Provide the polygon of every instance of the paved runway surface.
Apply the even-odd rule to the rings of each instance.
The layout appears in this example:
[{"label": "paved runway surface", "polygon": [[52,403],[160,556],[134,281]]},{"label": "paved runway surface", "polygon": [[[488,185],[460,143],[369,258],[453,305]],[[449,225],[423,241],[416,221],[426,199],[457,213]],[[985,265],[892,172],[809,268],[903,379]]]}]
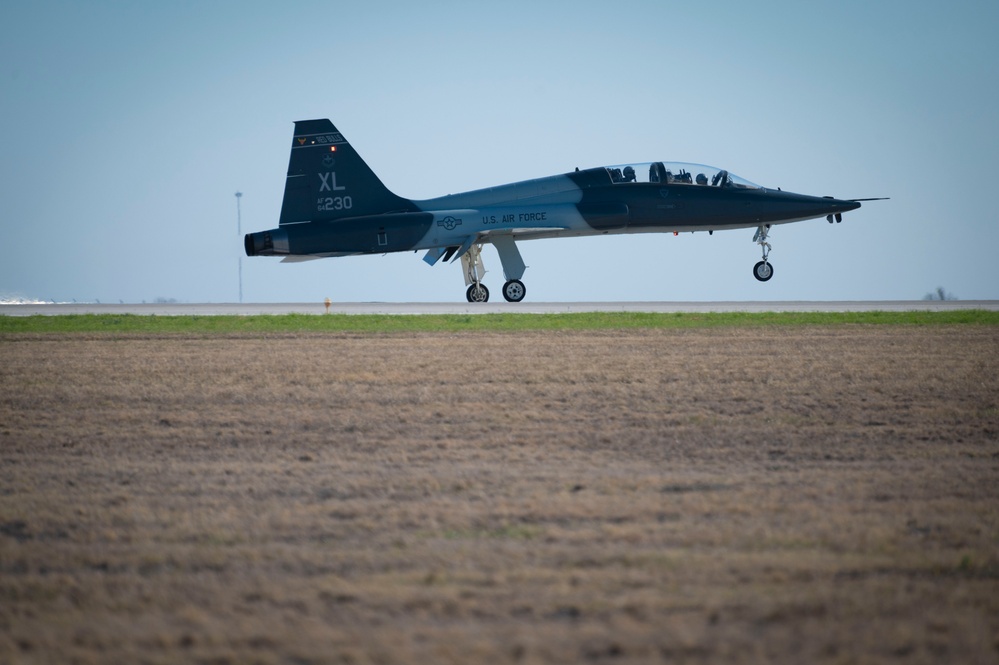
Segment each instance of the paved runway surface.
[{"label": "paved runway surface", "polygon": [[[509,303],[332,303],[329,312],[343,314],[383,314],[406,315],[429,314],[542,313],[614,312],[693,313],[720,312],[855,312],[878,311],[945,311],[967,309],[999,310],[999,301],[862,301],[704,302],[619,302]],[[243,304],[233,303],[201,304],[106,304],[68,303],[64,304],[0,304],[0,315],[20,316],[78,314],[128,314],[164,316],[290,314],[324,314],[324,303],[277,303]]]}]

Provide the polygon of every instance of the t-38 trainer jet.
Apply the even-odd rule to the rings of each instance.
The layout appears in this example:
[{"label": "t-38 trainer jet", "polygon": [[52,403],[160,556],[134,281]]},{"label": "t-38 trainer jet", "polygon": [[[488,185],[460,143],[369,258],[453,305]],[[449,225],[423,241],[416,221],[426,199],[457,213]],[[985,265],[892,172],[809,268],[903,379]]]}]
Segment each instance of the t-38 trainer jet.
[{"label": "t-38 trainer jet", "polygon": [[755,278],[765,282],[773,276],[768,235],[772,225],[825,217],[831,223],[868,200],[809,196],[763,188],[722,169],[686,163],[653,162],[594,168],[424,200],[409,200],[391,193],[328,119],[296,121],[279,225],[277,229],[247,234],[244,241],[247,256],[283,256],[285,261],[426,249],[425,263],[461,260],[468,302],[486,302],[490,293],[482,281],[485,271],[480,254],[484,243],[496,246],[506,280],[501,292],[508,302],[521,302],[527,291],[521,280],[526,268],[516,244],[518,240],[633,233],[707,231],[755,227],[754,241],[761,246],[762,258],[753,268]]}]

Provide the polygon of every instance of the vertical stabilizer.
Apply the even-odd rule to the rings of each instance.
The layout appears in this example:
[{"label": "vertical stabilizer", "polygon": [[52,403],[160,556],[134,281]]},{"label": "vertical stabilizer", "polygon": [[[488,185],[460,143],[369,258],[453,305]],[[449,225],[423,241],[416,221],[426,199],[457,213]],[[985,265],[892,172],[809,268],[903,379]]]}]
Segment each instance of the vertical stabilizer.
[{"label": "vertical stabilizer", "polygon": [[317,221],[327,221],[390,212],[415,211],[415,207],[411,202],[390,192],[328,119],[296,121],[280,218],[280,225]]}]

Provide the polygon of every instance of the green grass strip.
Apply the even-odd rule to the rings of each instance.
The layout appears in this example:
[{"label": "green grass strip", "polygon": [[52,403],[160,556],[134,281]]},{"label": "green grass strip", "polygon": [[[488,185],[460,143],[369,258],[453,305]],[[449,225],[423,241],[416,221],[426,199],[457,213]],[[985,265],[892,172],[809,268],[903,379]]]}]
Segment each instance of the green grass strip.
[{"label": "green grass strip", "polygon": [[373,333],[420,332],[575,330],[590,330],[644,328],[693,328],[863,324],[872,325],[999,325],[999,312],[983,310],[954,310],[941,312],[910,311],[904,312],[883,311],[832,313],[828,312],[748,313],[635,313],[623,312],[601,313],[436,315],[312,315],[300,314],[237,316],[231,315],[201,316],[161,316],[124,314],[33,316],[26,317],[0,316],[0,334],[51,333],[131,333],[208,334],[330,332]]}]

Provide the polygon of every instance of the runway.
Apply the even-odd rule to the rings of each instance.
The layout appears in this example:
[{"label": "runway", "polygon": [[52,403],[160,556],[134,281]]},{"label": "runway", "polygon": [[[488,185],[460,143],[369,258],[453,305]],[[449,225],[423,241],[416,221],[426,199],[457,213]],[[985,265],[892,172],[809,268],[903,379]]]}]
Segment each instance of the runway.
[{"label": "runway", "polygon": [[[972,309],[999,311],[999,300],[918,301],[762,301],[700,302],[612,302],[512,303],[502,302],[480,303],[331,303],[329,313],[353,315],[458,315],[507,313],[544,314],[599,312],[685,313],[786,312],[950,311]],[[312,303],[170,303],[140,304],[64,303],[29,304],[0,304],[0,315],[15,316],[101,314],[119,314],[172,316],[324,314],[327,310],[322,302]]]}]

